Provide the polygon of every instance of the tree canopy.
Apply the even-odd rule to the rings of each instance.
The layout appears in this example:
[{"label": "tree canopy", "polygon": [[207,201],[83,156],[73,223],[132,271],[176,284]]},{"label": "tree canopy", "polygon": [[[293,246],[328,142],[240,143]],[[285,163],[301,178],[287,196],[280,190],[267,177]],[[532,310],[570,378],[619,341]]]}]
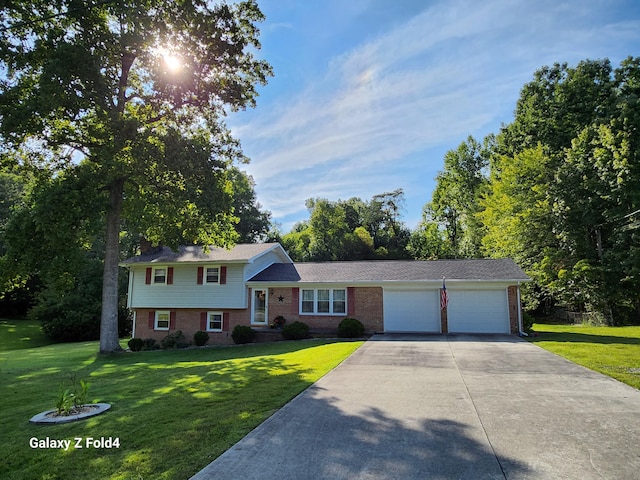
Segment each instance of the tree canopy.
[{"label": "tree canopy", "polygon": [[223,121],[226,111],[255,105],[257,84],[264,84],[272,72],[268,64],[253,55],[259,47],[257,23],[264,19],[254,0],[214,5],[207,1],[128,0],[79,2],[75,0],[43,1],[14,0],[3,6],[0,43],[0,132],[2,163],[17,165],[26,170],[46,170],[57,188],[73,191],[72,184],[82,184],[82,189],[72,196],[76,218],[99,219],[103,228],[104,267],[102,301],[100,348],[104,352],[119,349],[117,330],[119,240],[122,229],[138,232],[155,243],[177,244],[185,239],[204,244],[229,245],[239,238],[234,227],[232,182],[227,173],[233,162],[245,161],[238,141],[231,136]]},{"label": "tree canopy", "polygon": [[[535,281],[528,287],[526,297],[529,309],[544,304],[562,303],[572,309],[590,314],[597,320],[612,324],[640,320],[640,234],[637,221],[640,208],[640,104],[640,59],[629,57],[614,69],[608,60],[584,60],[574,67],[562,64],[541,68],[521,90],[513,122],[507,124],[481,148],[472,137],[445,156],[444,171],[438,175],[432,200],[425,207],[425,222],[412,238],[412,250],[421,258],[482,255],[514,258]],[[462,248],[464,239],[470,247]]]},{"label": "tree canopy", "polygon": [[316,261],[408,258],[409,254],[406,248],[411,234],[401,220],[401,211],[403,207],[404,192],[400,189],[394,191],[376,195],[368,202],[356,197],[346,200],[308,199],[306,205],[310,213],[309,220],[296,225],[291,232],[284,235],[279,239],[295,261]]}]

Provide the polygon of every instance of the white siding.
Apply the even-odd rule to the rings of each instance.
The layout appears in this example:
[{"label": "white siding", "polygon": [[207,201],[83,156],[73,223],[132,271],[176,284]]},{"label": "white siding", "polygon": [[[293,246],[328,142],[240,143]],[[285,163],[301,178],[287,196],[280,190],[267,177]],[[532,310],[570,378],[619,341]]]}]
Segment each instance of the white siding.
[{"label": "white siding", "polygon": [[255,259],[253,263],[250,263],[245,266],[245,274],[244,279],[248,280],[269,266],[275,263],[280,263],[289,262],[279,249],[275,249]]},{"label": "white siding", "polygon": [[247,308],[246,290],[243,277],[245,264],[226,264],[227,269],[226,284],[222,285],[214,284],[197,285],[197,278],[198,264],[180,265],[175,264],[172,285],[145,285],[146,266],[132,266],[130,274],[130,303],[132,308],[209,308]]}]

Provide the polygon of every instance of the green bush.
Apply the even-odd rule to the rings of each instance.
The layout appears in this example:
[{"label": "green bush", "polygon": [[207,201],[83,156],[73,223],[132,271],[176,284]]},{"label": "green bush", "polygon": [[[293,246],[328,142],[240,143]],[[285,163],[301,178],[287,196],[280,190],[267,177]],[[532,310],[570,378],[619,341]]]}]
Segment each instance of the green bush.
[{"label": "green bush", "polygon": [[134,337],[128,341],[128,345],[131,351],[137,352],[142,350],[142,349],[144,345],[144,341],[140,338]]},{"label": "green bush", "polygon": [[347,317],[341,321],[338,327],[338,336],[341,338],[355,338],[363,336],[365,329],[364,325],[358,320],[354,318]]},{"label": "green bush", "polygon": [[151,350],[156,350],[160,348],[159,345],[156,344],[156,340],[152,338],[147,338],[143,340],[143,345],[142,350],[146,351]]},{"label": "green bush", "polygon": [[255,331],[248,326],[242,325],[237,325],[232,332],[232,338],[236,344],[244,344],[253,342],[255,338]]},{"label": "green bush", "polygon": [[169,334],[161,340],[161,349],[181,348],[185,348],[188,344],[181,330],[177,330],[176,332]]},{"label": "green bush", "polygon": [[535,318],[531,315],[530,314],[525,312],[522,316],[523,328],[523,329],[525,333],[530,334],[533,332],[533,325],[535,321]]},{"label": "green bush", "polygon": [[301,321],[296,321],[283,327],[282,333],[283,337],[287,340],[297,340],[307,338],[309,335],[309,326]]},{"label": "green bush", "polygon": [[208,342],[210,337],[209,336],[207,332],[203,331],[197,331],[194,335],[194,341],[193,343],[197,346],[204,346]]}]

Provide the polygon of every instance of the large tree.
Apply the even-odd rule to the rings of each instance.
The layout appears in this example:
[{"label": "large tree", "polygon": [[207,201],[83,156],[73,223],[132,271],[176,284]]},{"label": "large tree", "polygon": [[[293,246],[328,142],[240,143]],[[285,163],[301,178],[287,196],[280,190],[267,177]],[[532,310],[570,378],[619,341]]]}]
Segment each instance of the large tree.
[{"label": "large tree", "polygon": [[255,105],[256,84],[264,84],[271,73],[269,65],[255,58],[253,52],[259,45],[256,23],[264,19],[254,0],[215,5],[206,0],[88,0],[13,0],[2,6],[0,30],[0,132],[3,157],[19,164],[48,169],[62,179],[76,168],[82,168],[82,176],[101,200],[105,235],[100,346],[102,353],[119,349],[117,323],[119,239],[123,222],[156,243],[162,240],[170,244],[186,238],[207,244],[230,245],[236,238],[232,208],[231,183],[226,173],[232,161],[244,159],[238,142],[231,137],[222,120],[226,111]]},{"label": "large tree", "polygon": [[[487,182],[487,172],[493,139],[491,135],[481,143],[470,136],[456,148],[445,153],[444,168],[436,177],[436,184],[431,201],[424,206],[423,221],[413,236],[412,249],[414,256],[421,258],[434,258],[438,256],[472,258],[480,256],[481,228],[476,216],[479,209],[478,200]],[[438,240],[441,231],[445,234],[447,245],[443,245]],[[419,239],[424,234],[429,238]],[[425,248],[434,250],[428,252]]]},{"label": "large tree", "polygon": [[637,322],[640,305],[638,273],[638,229],[634,222],[640,209],[640,116],[638,112],[640,88],[640,59],[630,57],[613,70],[608,60],[584,60],[575,67],[558,64],[540,69],[522,90],[513,122],[505,126],[497,137],[495,159],[492,163],[488,194],[482,203],[484,210],[480,215],[485,227],[484,248],[489,255],[509,255],[519,260],[540,287],[538,293],[546,293],[568,305],[611,323]]}]

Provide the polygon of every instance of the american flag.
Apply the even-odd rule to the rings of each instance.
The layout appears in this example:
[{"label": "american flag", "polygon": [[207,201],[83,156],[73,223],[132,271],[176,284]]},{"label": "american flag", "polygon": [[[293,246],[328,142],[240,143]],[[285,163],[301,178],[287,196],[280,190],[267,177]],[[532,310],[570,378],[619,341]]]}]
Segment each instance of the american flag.
[{"label": "american flag", "polygon": [[441,292],[440,300],[440,304],[441,310],[445,310],[447,308],[448,302],[448,297],[445,283],[445,279],[443,277],[443,282]]}]

